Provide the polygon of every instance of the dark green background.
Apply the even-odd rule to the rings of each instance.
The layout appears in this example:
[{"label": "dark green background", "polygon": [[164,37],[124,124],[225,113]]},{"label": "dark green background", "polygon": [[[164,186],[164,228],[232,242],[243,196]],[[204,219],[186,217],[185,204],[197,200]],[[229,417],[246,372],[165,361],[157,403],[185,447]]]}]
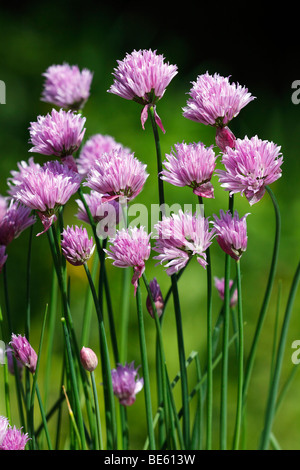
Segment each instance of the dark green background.
[{"label": "dark green background", "polygon": [[[134,49],[151,48],[164,55],[169,62],[178,65],[178,74],[172,81],[157,108],[166,131],[161,137],[162,154],[168,153],[174,143],[200,141],[208,145],[214,144],[214,130],[183,118],[182,113],[192,81],[202,72],[230,75],[232,80],[246,86],[256,98],[232,121],[231,130],[239,137],[258,135],[262,139],[272,140],[282,147],[284,158],[282,178],[271,186],[281,208],[282,222],[281,246],[275,287],[260,343],[249,395],[247,440],[249,448],[256,448],[262,426],[268,386],[278,283],[282,284],[280,315],[282,319],[291,282],[299,257],[300,222],[299,173],[300,169],[299,156],[300,108],[291,102],[292,82],[300,78],[299,63],[296,40],[297,12],[277,12],[274,8],[266,12],[253,4],[241,3],[238,7],[228,4],[207,6],[203,3],[165,6],[155,3],[146,6],[129,2],[114,2],[109,5],[87,1],[83,2],[34,2],[18,7],[13,3],[0,9],[0,79],[6,83],[6,104],[0,107],[1,176],[0,192],[5,195],[7,178],[18,162],[29,158],[29,124],[40,114],[46,114],[52,107],[40,101],[43,79],[41,75],[49,65],[66,62],[88,68],[94,72],[91,96],[82,113],[86,116],[86,138],[98,132],[111,135],[135,152],[136,156],[148,165],[150,176],[136,202],[148,204],[157,202],[156,164],[154,143],[149,120],[143,132],[140,123],[140,106],[107,93],[113,79],[111,74],[117,62]],[[248,212],[248,249],[242,260],[246,353],[250,346],[266,283],[274,238],[274,212],[267,193],[262,201],[251,208],[245,199],[236,195],[235,206],[241,215]],[[180,282],[180,288],[187,355],[193,350],[199,350],[203,369],[205,365],[205,347],[206,273],[194,259]],[[32,269],[32,344],[37,349],[42,317],[49,294],[51,278],[51,262],[46,236],[34,239]],[[26,270],[28,235],[26,231],[8,249],[9,290],[15,332],[24,334]],[[300,433],[299,380],[296,379],[276,419],[274,432],[280,444],[285,448],[300,449]],[[83,268],[71,268],[71,299],[75,324],[80,332],[85,289]],[[139,394],[136,404],[128,410],[133,448],[143,446],[145,427],[143,393]],[[178,371],[176,335],[171,301],[166,315],[165,342],[171,377]],[[284,361],[283,378],[295,367],[290,360],[292,341],[300,338],[299,293],[296,300]],[[134,298],[132,290],[128,360],[140,363]],[[165,184],[166,198],[169,203],[197,203],[189,188],[176,188]],[[219,186],[217,178],[213,177],[216,198],[206,203],[206,213],[211,214],[227,208],[228,196]],[[234,419],[236,390],[235,354],[232,350],[230,371],[229,422],[232,429]],[[113,286],[116,323],[119,328],[119,307],[121,272],[108,263],[108,271]],[[147,314],[145,320],[153,381],[155,328]],[[153,259],[147,265],[148,279],[156,275],[165,293],[169,286],[169,280],[162,268],[155,268]],[[215,242],[212,248],[213,274],[222,278],[224,256]],[[215,383],[215,441],[218,435],[219,373],[217,368]],[[74,197],[66,207],[66,224],[77,223]],[[61,330],[58,313],[56,345],[54,360],[61,361]],[[58,393],[60,368],[56,367],[53,373],[53,401]],[[214,319],[221,305],[218,296],[214,291]],[[97,335],[92,332],[90,347],[98,348]],[[0,415],[5,413],[4,404],[0,397]],[[43,162],[45,157],[36,155],[36,161]],[[36,234],[41,229],[38,222],[34,229]],[[155,388],[153,383],[153,394],[155,403]]]}]

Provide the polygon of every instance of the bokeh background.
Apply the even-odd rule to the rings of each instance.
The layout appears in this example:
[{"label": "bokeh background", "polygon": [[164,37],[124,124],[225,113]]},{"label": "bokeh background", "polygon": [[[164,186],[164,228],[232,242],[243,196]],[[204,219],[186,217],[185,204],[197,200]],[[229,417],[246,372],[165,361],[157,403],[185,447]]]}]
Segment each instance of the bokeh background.
[{"label": "bokeh background", "polygon": [[[43,80],[42,74],[49,65],[66,62],[88,68],[94,72],[91,96],[84,109],[86,119],[86,139],[96,133],[108,134],[134,151],[137,157],[148,165],[150,176],[136,202],[148,204],[157,202],[156,157],[150,121],[146,122],[146,130],[141,129],[139,105],[107,93],[116,62],[134,49],[152,48],[165,56],[167,61],[178,65],[178,74],[172,81],[157,108],[167,133],[161,136],[162,154],[168,153],[174,143],[200,141],[208,145],[214,144],[214,130],[183,118],[182,107],[186,105],[187,94],[198,74],[206,72],[230,75],[232,80],[246,86],[256,98],[232,122],[231,128],[237,137],[257,135],[281,146],[284,159],[282,178],[271,186],[280,206],[282,221],[281,246],[275,285],[259,346],[249,393],[247,412],[247,448],[257,448],[263,421],[268,390],[277,296],[281,285],[280,324],[282,320],[293,275],[299,259],[300,223],[299,164],[300,106],[292,103],[292,82],[300,78],[296,40],[297,12],[265,12],[254,4],[211,6],[199,1],[196,8],[192,5],[147,4],[147,8],[132,2],[87,2],[33,2],[0,6],[0,79],[6,83],[6,105],[0,105],[0,193],[6,195],[6,180],[19,161],[29,159],[28,127],[31,121],[51,110],[50,105],[40,102]],[[262,201],[250,208],[245,198],[235,197],[235,206],[241,215],[248,212],[248,249],[242,260],[246,355],[250,347],[266,284],[273,246],[275,219],[270,197],[266,194]],[[205,368],[206,302],[206,273],[193,259],[180,282],[180,293],[182,306],[186,352],[199,351],[201,365]],[[51,259],[46,235],[33,240],[32,271],[32,345],[37,348],[45,305],[49,301],[52,272]],[[26,299],[26,263],[29,231],[27,231],[9,246],[7,265],[11,308],[15,333],[24,334]],[[284,449],[300,449],[300,409],[299,400],[300,378],[297,374],[277,415],[273,432]],[[68,267],[71,280],[71,305],[76,328],[81,332],[86,290],[84,269]],[[165,348],[171,377],[179,370],[174,315],[170,301],[166,314],[164,325]],[[128,410],[132,448],[141,448],[145,436],[144,397],[140,392],[135,405]],[[59,393],[62,346],[60,311],[58,306],[49,405],[55,401]],[[294,308],[282,371],[282,384],[295,366],[291,361],[291,342],[300,338],[300,297],[298,292]],[[130,325],[128,343],[128,360],[140,363],[135,304],[132,290],[130,304]],[[108,272],[113,291],[113,302],[118,335],[120,328],[120,287],[123,273],[108,262]],[[235,352],[233,347],[230,354],[229,423],[229,436],[233,429],[236,393],[236,371]],[[155,329],[151,318],[145,310],[145,321],[155,404]],[[196,200],[188,188],[177,188],[165,185],[166,199],[169,203],[195,204]],[[215,199],[207,202],[205,208],[207,215],[228,207],[228,195],[218,186],[218,179],[214,177]],[[163,269],[150,260],[147,266],[147,278],[156,276],[165,294],[171,282]],[[224,257],[216,243],[212,247],[213,276],[223,277]],[[218,446],[219,367],[215,376],[214,445]],[[79,223],[75,217],[77,206],[74,197],[65,210],[65,224]],[[98,351],[97,327],[93,316],[88,345]],[[0,415],[5,413],[2,378],[0,373]],[[221,306],[218,295],[214,291],[214,320]],[[13,412],[16,426],[18,422],[17,406]],[[3,282],[0,278],[1,288],[1,304],[3,300]],[[36,161],[43,162],[43,156],[35,155]],[[37,222],[33,232],[38,233],[40,227]],[[195,376],[192,372],[191,387]]]}]

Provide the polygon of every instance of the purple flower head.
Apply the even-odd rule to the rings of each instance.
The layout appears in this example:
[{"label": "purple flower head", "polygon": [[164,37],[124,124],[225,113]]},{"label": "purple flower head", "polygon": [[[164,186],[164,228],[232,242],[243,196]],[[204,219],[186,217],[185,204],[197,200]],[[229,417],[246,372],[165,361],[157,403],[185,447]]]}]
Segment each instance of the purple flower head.
[{"label": "purple flower head", "polygon": [[173,148],[171,154],[166,155],[167,161],[162,162],[166,168],[162,172],[161,180],[162,179],[176,186],[187,186],[191,187],[196,195],[210,198],[214,198],[214,190],[210,181],[216,164],[216,157],[212,147],[206,148],[202,142],[188,144],[184,143],[179,144],[175,144],[175,151]]},{"label": "purple flower head", "polygon": [[0,221],[0,245],[4,245],[6,246],[19,236],[24,230],[30,226],[35,223],[36,219],[31,213],[31,209],[25,206],[17,201],[11,200],[8,206],[4,215]]},{"label": "purple flower head", "polygon": [[93,76],[92,72],[85,68],[81,72],[77,66],[64,63],[63,65],[52,65],[42,74],[45,78],[44,88],[42,94],[41,100],[55,105],[59,107],[75,110],[82,109],[90,94],[90,88]]},{"label": "purple flower head", "polygon": [[129,201],[135,198],[142,190],[146,180],[149,176],[146,171],[146,165],[141,163],[132,153],[128,153],[122,149],[118,149],[102,155],[101,159],[97,160],[88,175],[84,185],[100,193],[103,197],[103,201],[120,198],[125,198]]},{"label": "purple flower head", "polygon": [[86,228],[75,226],[75,228],[69,226],[63,230],[62,235],[61,247],[63,255],[69,263],[75,266],[79,266],[84,264],[92,255],[95,248],[93,237],[89,238]]},{"label": "purple flower head", "polygon": [[7,259],[8,255],[6,253],[6,246],[2,245],[0,247],[0,274],[1,272],[3,267]]},{"label": "purple flower head", "polygon": [[81,183],[81,176],[77,173],[71,170],[66,166],[56,161],[51,161],[46,163],[41,167],[33,166],[26,169],[19,173],[19,178],[16,185],[11,187],[11,191],[16,199],[29,208],[37,211],[45,230],[39,234],[40,235],[49,229],[52,223],[56,218],[55,213],[59,207],[65,205],[72,195],[78,190]]},{"label": "purple flower head", "polygon": [[227,147],[234,148],[235,146],[236,139],[234,135],[230,129],[226,126],[224,127],[217,127],[216,132],[216,144],[220,149],[223,152],[225,152]]},{"label": "purple flower head", "polygon": [[9,343],[17,360],[18,360],[33,373],[35,372],[37,363],[37,355],[35,351],[31,346],[25,336],[18,335],[12,334],[12,338],[10,343]]},{"label": "purple flower head", "polygon": [[108,92],[118,95],[128,100],[133,100],[143,105],[143,109],[141,115],[141,121],[143,129],[148,116],[148,108],[153,106],[156,121],[163,132],[165,132],[160,119],[156,112],[156,102],[164,95],[166,88],[172,79],[177,73],[177,66],[165,63],[163,55],[160,55],[151,50],[135,50],[130,54],[127,53],[123,61],[117,61],[118,67],[113,70],[114,81]]},{"label": "purple flower head", "polygon": [[[152,296],[153,301],[155,306],[158,317],[162,315],[164,307],[164,302],[160,287],[155,277],[149,284],[150,289]],[[146,301],[146,306],[148,311],[152,318],[154,318],[154,314],[152,306],[152,303],[149,295],[148,294]]]},{"label": "purple flower head", "polygon": [[136,394],[142,390],[144,383],[143,378],[139,378],[138,371],[137,373],[138,367],[136,370],[134,367],[134,361],[130,364],[125,363],[125,366],[118,364],[116,369],[111,370],[112,381],[113,389],[114,394],[118,397],[120,404],[126,406],[131,406],[135,402],[136,398]]},{"label": "purple flower head", "polygon": [[37,122],[32,122],[29,128],[30,134],[30,143],[34,146],[28,151],[46,155],[51,155],[62,158],[70,156],[77,151],[82,141],[85,131],[84,125],[87,118],[69,111],[67,112],[61,109],[57,112],[54,108],[51,113],[44,116],[38,116]]},{"label": "purple flower head", "polygon": [[225,190],[230,191],[230,195],[240,192],[243,196],[244,193],[251,206],[263,197],[265,190],[265,186],[272,183],[281,177],[281,166],[283,162],[283,158],[280,152],[280,147],[272,142],[259,139],[256,135],[250,139],[246,136],[243,140],[237,139],[235,144],[235,148],[233,149],[227,147],[226,152],[223,156],[222,161],[226,170],[219,170],[215,172],[219,175],[219,181],[221,185]]},{"label": "purple flower head", "polygon": [[168,275],[172,275],[182,269],[187,263],[190,258],[195,255],[200,265],[205,268],[207,264],[205,251],[211,245],[214,231],[209,229],[209,220],[200,214],[191,215],[193,214],[180,210],[178,214],[174,214],[170,217],[165,217],[155,225],[157,232],[156,243],[153,249],[160,254],[154,257],[161,264],[165,263],[166,271]]},{"label": "purple flower head", "polygon": [[[93,220],[97,224],[97,230],[98,236],[102,236],[103,238],[107,238],[107,236],[111,236],[115,234],[116,228],[122,218],[122,211],[121,206],[119,202],[115,200],[107,201],[103,201],[102,195],[95,191],[91,191],[90,194],[84,194],[85,199],[88,206],[90,210]],[[84,206],[83,202],[80,200],[76,200],[78,207],[78,212],[76,215],[77,218],[87,223],[90,223],[89,218]]]},{"label": "purple flower head", "polygon": [[236,210],[233,217],[229,210],[225,214],[223,210],[220,210],[220,219],[214,214],[214,220],[213,224],[216,231],[217,241],[224,252],[230,255],[233,259],[238,260],[241,258],[242,254],[246,251],[247,245],[247,228],[246,217],[250,214],[246,214],[240,219],[237,211]]},{"label": "purple flower head", "polygon": [[8,178],[7,182],[9,187],[8,192],[8,193],[12,198],[17,191],[17,187],[23,183],[25,177],[26,180],[27,171],[33,169],[38,170],[41,168],[40,164],[34,162],[34,158],[32,157],[28,159],[28,163],[24,161],[19,162],[17,163],[18,169],[18,171],[14,170],[11,171],[11,173],[12,177]]},{"label": "purple flower head", "polygon": [[125,147],[121,144],[115,141],[115,140],[112,136],[99,134],[95,134],[86,141],[81,150],[77,163],[78,171],[81,175],[86,176],[95,163],[95,161],[102,157],[103,153],[108,153],[115,149],[119,149],[129,153],[131,153],[130,150]]},{"label": "purple flower head", "polygon": [[4,417],[5,416],[0,416],[0,447],[4,439],[8,429],[9,423],[9,422],[8,418]]},{"label": "purple flower head", "polygon": [[151,250],[150,240],[150,236],[144,229],[144,227],[136,228],[138,227],[130,227],[127,229],[118,230],[115,237],[110,240],[110,250],[103,250],[107,253],[108,258],[114,260],[113,265],[121,268],[132,267],[134,268],[134,274],[131,282],[135,288],[135,295],[138,283],[138,280],[142,275],[145,270],[145,261],[149,258]]},{"label": "purple flower head", "polygon": [[229,77],[223,77],[216,73],[212,76],[207,72],[198,76],[196,82],[192,82],[193,86],[190,91],[190,97],[187,102],[187,106],[183,108],[183,116],[191,120],[208,125],[219,127],[224,127],[235,117],[239,114],[240,110],[255,98],[248,92],[247,88],[241,86],[241,85],[229,82]]},{"label": "purple flower head", "polygon": [[98,364],[98,359],[95,353],[92,349],[84,347],[83,346],[80,352],[80,360],[82,365],[84,369],[90,372],[94,371],[96,368]]},{"label": "purple flower head", "polygon": [[22,433],[21,429],[17,429],[14,425],[13,429],[12,427],[8,427],[7,431],[3,440],[1,444],[0,445],[0,450],[25,450],[25,447],[30,438],[29,437],[27,433],[26,434]]},{"label": "purple flower head", "polygon": [[[221,299],[224,300],[224,285],[225,283],[224,278],[220,279],[216,277],[214,277],[215,285]],[[238,294],[237,289],[235,289],[232,294],[230,301],[230,306],[233,307],[236,305],[238,297]],[[233,284],[233,280],[230,280],[229,283],[230,290]]]}]

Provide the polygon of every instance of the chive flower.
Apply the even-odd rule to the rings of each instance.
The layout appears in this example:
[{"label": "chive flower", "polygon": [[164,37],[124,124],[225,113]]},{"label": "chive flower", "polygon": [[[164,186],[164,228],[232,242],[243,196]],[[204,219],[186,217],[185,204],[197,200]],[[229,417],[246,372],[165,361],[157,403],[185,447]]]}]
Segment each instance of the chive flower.
[{"label": "chive flower", "polygon": [[129,364],[125,363],[125,365],[118,364],[116,369],[111,370],[111,374],[112,380],[113,391],[115,395],[118,399],[120,404],[124,406],[131,406],[136,400],[136,395],[142,390],[144,383],[143,378],[139,378],[138,371],[134,367],[134,361]]},{"label": "chive flower", "polygon": [[36,211],[42,222],[44,229],[38,236],[47,231],[56,219],[56,212],[62,206],[64,206],[74,193],[79,189],[81,182],[81,176],[66,166],[57,161],[50,161],[41,166],[29,166],[20,171],[18,177],[15,177],[10,180],[10,192],[16,200],[20,201],[24,205]]},{"label": "chive flower", "polygon": [[5,199],[6,208],[5,213],[0,214],[0,245],[4,245],[6,246],[11,243],[14,239],[18,238],[23,231],[30,226],[35,223],[36,219],[31,213],[31,209],[18,202],[8,198],[4,198],[0,196],[1,200]]},{"label": "chive flower", "polygon": [[127,53],[125,57],[122,61],[117,61],[118,67],[113,70],[114,81],[108,92],[118,95],[128,100],[132,100],[144,106],[141,113],[141,122],[143,129],[148,116],[148,111],[149,107],[153,107],[155,119],[158,126],[165,132],[161,121],[156,111],[156,104],[158,100],[162,98],[166,90],[166,88],[177,73],[177,66],[165,62],[163,56],[150,49],[148,50],[135,50],[130,54]]},{"label": "chive flower", "polygon": [[71,65],[64,63],[61,65],[53,65],[47,68],[46,72],[42,74],[45,78],[41,100],[45,102],[50,103],[59,107],[74,110],[82,109],[90,95],[90,88],[93,77],[93,73],[89,70],[85,68],[81,71],[77,65]]},{"label": "chive flower", "polygon": [[211,245],[214,234],[214,230],[209,230],[209,220],[200,214],[193,214],[187,211],[179,210],[178,214],[173,214],[169,217],[165,217],[154,226],[157,232],[154,249],[159,255],[153,258],[159,260],[159,264],[165,263],[166,271],[168,275],[174,274],[184,268],[192,256],[196,256],[197,260],[201,266],[205,268],[207,264],[205,251]]},{"label": "chive flower", "polygon": [[79,173],[85,177],[86,177],[90,170],[94,165],[96,160],[102,157],[103,153],[108,153],[115,149],[119,149],[124,151],[130,153],[130,150],[119,143],[110,135],[103,135],[98,133],[90,137],[83,145],[78,158],[76,161],[78,170]]},{"label": "chive flower", "polygon": [[122,268],[133,267],[134,273],[131,282],[134,286],[136,295],[137,284],[138,286],[138,280],[142,275],[145,270],[145,261],[149,258],[151,250],[150,240],[150,235],[145,231],[144,227],[136,228],[138,227],[130,227],[127,229],[117,230],[115,238],[110,239],[110,251],[106,249],[104,250],[106,253],[108,258],[113,260],[113,265]]},{"label": "chive flower", "polygon": [[265,192],[265,187],[280,178],[282,174],[281,167],[283,160],[280,150],[281,148],[272,142],[265,140],[260,140],[257,135],[249,139],[247,136],[243,139],[237,139],[234,150],[228,147],[223,155],[222,162],[225,166],[225,170],[217,170],[216,173],[219,177],[219,181],[222,187],[231,194],[238,193],[244,194],[251,206],[261,200]]},{"label": "chive flower", "polygon": [[183,108],[183,116],[191,120],[207,125],[218,127],[222,127],[227,126],[230,121],[239,114],[244,107],[255,98],[249,93],[247,88],[241,86],[241,85],[229,82],[229,77],[224,77],[216,73],[212,76],[208,72],[198,76],[196,82],[192,82],[192,87],[189,93],[190,97],[187,102],[187,106]]},{"label": "chive flower", "polygon": [[101,158],[96,161],[87,176],[86,182],[82,184],[100,193],[103,197],[103,201],[107,201],[115,199],[125,198],[129,201],[133,200],[142,190],[145,183],[148,177],[146,170],[147,165],[141,163],[134,155],[134,153],[128,153],[122,149],[115,149],[110,152],[103,154]]},{"label": "chive flower", "polygon": [[29,152],[35,152],[47,156],[51,155],[62,158],[66,158],[72,156],[79,148],[86,130],[84,126],[86,118],[72,112],[61,109],[57,111],[54,109],[45,116],[37,116],[37,122],[31,122],[29,127],[30,137],[30,143],[34,146],[30,148]]},{"label": "chive flower", "polygon": [[95,247],[93,237],[89,238],[86,228],[78,227],[79,226],[71,227],[67,226],[67,228],[63,230],[62,234],[61,247],[62,252],[67,261],[71,264],[75,266],[79,266],[84,264],[92,255],[94,251]]},{"label": "chive flower", "polygon": [[250,214],[246,214],[240,219],[237,211],[235,211],[233,217],[230,211],[225,212],[222,210],[220,210],[220,215],[219,219],[215,214],[213,223],[216,234],[217,241],[222,250],[236,260],[239,260],[244,252],[246,251],[248,238],[247,235],[247,228],[246,217]]},{"label": "chive flower", "polygon": [[176,186],[182,187],[187,186],[193,189],[194,194],[209,198],[214,198],[214,190],[211,182],[211,178],[216,165],[216,157],[212,146],[207,148],[202,142],[187,144],[183,142],[174,145],[174,149],[172,149],[170,154],[166,154],[166,159],[163,163],[165,168],[161,173],[161,179],[162,179]]}]

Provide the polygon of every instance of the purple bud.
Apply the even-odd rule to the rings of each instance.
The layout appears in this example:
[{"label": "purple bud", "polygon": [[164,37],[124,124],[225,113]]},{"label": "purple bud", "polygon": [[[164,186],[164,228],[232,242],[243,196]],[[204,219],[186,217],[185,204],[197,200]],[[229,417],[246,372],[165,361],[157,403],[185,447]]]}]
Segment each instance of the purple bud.
[{"label": "purple bud", "polygon": [[15,356],[25,367],[29,368],[30,372],[34,373],[36,369],[37,359],[37,355],[24,335],[24,338],[20,335],[16,336],[15,334],[12,334],[12,340],[10,344],[13,350]]},{"label": "purple bud", "polygon": [[96,355],[92,349],[84,347],[83,346],[80,352],[80,357],[81,363],[84,369],[90,372],[94,371],[98,364],[98,359]]},{"label": "purple bud", "polygon": [[227,147],[234,148],[236,139],[234,135],[231,130],[227,127],[217,127],[216,132],[216,143],[222,152],[225,152]]},{"label": "purple bud", "polygon": [[[149,284],[152,296],[156,309],[158,317],[162,315],[164,307],[164,302],[161,291],[160,287],[155,277]],[[148,294],[146,301],[146,306],[148,311],[152,318],[154,318],[154,312],[153,312],[151,300],[149,295]]]}]

